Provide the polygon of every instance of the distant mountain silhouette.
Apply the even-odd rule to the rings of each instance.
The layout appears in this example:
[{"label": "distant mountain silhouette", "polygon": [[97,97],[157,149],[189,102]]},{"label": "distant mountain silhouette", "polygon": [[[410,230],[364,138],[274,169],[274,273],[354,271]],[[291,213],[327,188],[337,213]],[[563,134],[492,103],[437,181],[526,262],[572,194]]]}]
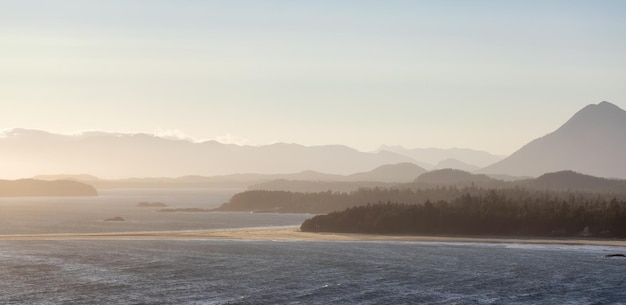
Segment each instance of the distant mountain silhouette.
[{"label": "distant mountain silhouette", "polygon": [[356,173],[348,176],[345,180],[354,181],[365,181],[388,182],[406,182],[411,181],[427,171],[423,168],[413,163],[400,163],[398,164],[384,165],[374,169],[374,170],[368,172]]},{"label": "distant mountain silhouette", "polygon": [[485,167],[503,159],[503,156],[494,155],[487,152],[469,149],[457,148],[444,149],[436,148],[419,148],[409,149],[399,146],[386,146],[384,145],[379,148],[380,151],[386,150],[410,157],[414,159],[418,165],[427,169],[434,169],[436,164],[448,159],[454,159],[461,162],[479,167]]},{"label": "distant mountain silhouette", "polygon": [[68,172],[88,173],[101,177],[113,178],[120,177],[177,177],[191,174],[209,176],[249,172],[265,174],[301,172],[307,170],[344,175],[367,170],[381,165],[408,162],[413,162],[412,158],[390,152],[364,153],[342,145],[312,146],[280,143],[263,146],[241,146],[210,141],[197,143],[181,140],[166,139],[146,134],[129,134],[93,132],[70,136],[55,134],[35,130],[16,129],[0,134],[0,167],[6,173],[20,173],[21,177]]},{"label": "distant mountain silhouette", "polygon": [[83,174],[72,175],[70,174],[58,174],[56,175],[39,175],[32,177],[32,179],[39,180],[50,181],[61,180],[76,181],[85,182],[99,180],[99,178],[91,175]]},{"label": "distant mountain silhouette", "polygon": [[454,169],[442,169],[428,172],[421,175],[413,182],[418,185],[435,186],[452,186],[461,187],[472,186],[488,188],[500,187],[504,187],[504,182],[499,180],[494,179],[484,174],[473,174],[465,171]]},{"label": "distant mountain silhouette", "polygon": [[280,190],[298,192],[324,192],[329,190],[335,192],[347,192],[354,191],[360,188],[389,187],[393,187],[400,183],[404,183],[412,181],[427,170],[411,163],[400,163],[398,164],[384,165],[376,168],[368,172],[363,172],[345,176],[332,176],[334,179],[281,179],[259,183],[250,186],[248,190]]},{"label": "distant mountain silhouette", "polygon": [[327,174],[309,170],[290,174],[236,174],[212,176],[205,176],[191,175],[174,178],[138,178],[116,179],[100,179],[91,175],[39,175],[32,178],[40,180],[69,180],[85,182],[99,189],[114,188],[165,188],[224,187],[246,188],[252,185],[258,188],[267,189],[291,189],[292,185],[297,185],[296,190],[301,191],[325,191],[329,189],[340,191],[352,190],[361,187],[372,187],[412,181],[426,170],[412,163],[401,163],[380,166],[370,171],[347,175]]},{"label": "distant mountain silhouette", "polygon": [[426,189],[436,187],[452,186],[460,188],[469,187],[476,187],[486,189],[503,189],[514,188],[543,191],[547,190],[556,191],[569,191],[601,193],[619,195],[622,197],[626,194],[626,180],[616,179],[607,179],[583,174],[572,171],[563,171],[545,174],[537,178],[528,178],[519,180],[507,179],[496,179],[483,174],[474,174],[460,170],[450,169],[445,169],[427,172],[421,175],[412,183],[392,186],[398,188],[407,187],[417,189]]},{"label": "distant mountain silhouette", "polygon": [[447,159],[441,161],[434,166],[434,169],[444,169],[448,168],[461,170],[469,172],[475,171],[476,170],[480,168],[477,166],[471,165],[455,159]]},{"label": "distant mountain silhouette", "polygon": [[496,179],[483,174],[474,174],[460,170],[450,169],[445,169],[427,172],[421,175],[412,184],[405,184],[405,186],[421,189],[446,186],[465,187],[472,186],[482,188],[521,188],[534,190],[571,191],[579,191],[605,193],[626,194],[626,180],[616,179],[607,179],[583,174],[572,171],[563,171],[545,174],[537,178],[530,178],[518,180],[506,179]]},{"label": "distant mountain silhouette", "polygon": [[82,183],[74,181],[64,181],[60,180],[56,181],[45,181],[30,179],[21,179],[19,180],[0,180],[0,197],[17,197],[28,196],[28,197],[41,196],[97,196],[97,191],[92,186]]},{"label": "distant mountain silhouette", "polygon": [[191,175],[173,178],[165,177],[130,178],[120,179],[103,179],[90,175],[36,175],[33,179],[50,181],[57,180],[67,180],[78,181],[90,184],[98,189],[123,188],[240,188],[244,189],[251,185],[266,182],[277,180],[289,180],[320,181],[331,182],[345,180],[346,176],[340,175],[326,174],[313,171],[301,171],[303,172],[288,174],[238,174],[211,176],[205,176]]},{"label": "distant mountain silhouette", "polygon": [[602,102],[596,105],[588,105],[578,112],[562,126],[554,132],[532,141],[510,156],[499,162],[480,170],[481,173],[496,174],[506,174],[518,176],[539,176],[545,173],[569,170],[600,177],[615,178],[626,178],[626,111],[608,102]]},{"label": "distant mountain silhouette", "polygon": [[572,171],[563,171],[559,172],[545,174],[535,179],[520,182],[521,185],[527,187],[537,189],[564,190],[591,191],[620,192],[626,192],[626,180],[610,179],[602,178],[583,174]]},{"label": "distant mountain silhouette", "polygon": [[251,185],[246,190],[286,191],[307,193],[324,192],[330,191],[333,192],[352,192],[364,188],[393,188],[398,186],[398,183],[367,181],[315,181],[293,180],[275,180]]},{"label": "distant mountain silhouette", "polygon": [[[213,176],[185,176],[173,179],[167,179],[173,182],[189,183],[198,182],[202,183],[205,182],[223,182],[227,181],[236,182],[244,182],[242,183],[276,180],[284,179],[285,180],[295,180],[318,181],[340,181],[346,178],[342,175],[340,175],[323,173],[311,170],[307,170],[296,173],[280,174],[260,174],[256,173],[223,175]],[[142,179],[131,179],[134,180],[144,180]]]}]

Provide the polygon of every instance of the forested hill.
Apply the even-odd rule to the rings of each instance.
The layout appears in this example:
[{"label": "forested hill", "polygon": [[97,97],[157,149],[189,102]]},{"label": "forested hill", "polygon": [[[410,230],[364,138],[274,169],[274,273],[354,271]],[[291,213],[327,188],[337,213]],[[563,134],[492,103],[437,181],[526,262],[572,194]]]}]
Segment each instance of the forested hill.
[{"label": "forested hill", "polygon": [[13,197],[36,196],[94,196],[98,195],[96,189],[90,185],[74,181],[65,181],[61,180],[53,181],[46,181],[31,179],[22,179],[20,180],[0,180],[0,197]]},{"label": "forested hill", "polygon": [[449,169],[442,169],[429,172],[422,174],[412,183],[406,183],[395,187],[403,187],[415,189],[422,188],[430,188],[438,186],[453,186],[460,187],[473,186],[491,189],[512,188],[522,188],[538,190],[551,190],[578,191],[602,193],[622,193],[626,194],[626,180],[620,179],[610,179],[588,175],[569,170],[549,173],[544,174],[536,178],[521,179],[510,181],[505,181],[496,179],[480,174],[475,174],[459,170]]},{"label": "forested hill", "polygon": [[301,227],[301,231],[314,232],[370,233],[385,234],[451,234],[474,235],[573,236],[579,235],[595,237],[626,237],[626,200],[597,198],[593,199],[583,196],[574,196],[564,199],[547,194],[537,197],[518,197],[501,191],[490,191],[486,196],[466,194],[454,200],[433,202],[428,201],[423,204],[386,203],[354,207],[341,212],[334,212],[327,215],[319,215],[305,221]]},{"label": "forested hill", "polygon": [[602,193],[617,193],[626,194],[626,180],[620,179],[610,179],[592,176],[568,170],[545,174],[536,178],[521,178],[505,180],[496,179],[482,174],[476,174],[454,169],[441,169],[424,173],[418,176],[414,181],[406,183],[397,183],[366,181],[355,182],[343,181],[313,181],[291,180],[278,180],[257,184],[249,187],[248,190],[281,190],[297,192],[322,192],[328,190],[342,192],[349,192],[365,187],[369,188],[373,187],[421,190],[430,189],[444,186],[448,187],[453,186],[458,188],[471,187],[476,187],[490,189],[513,188],[521,188],[537,190],[549,190],[578,191]]},{"label": "forested hill", "polygon": [[[323,214],[346,209],[352,207],[383,202],[391,202],[407,204],[422,204],[428,200],[432,202],[445,201],[451,202],[464,195],[483,197],[487,196],[491,191],[487,189],[475,187],[437,187],[437,188],[413,190],[409,189],[363,188],[349,193],[329,192],[306,193],[283,191],[267,191],[259,190],[243,192],[235,195],[216,210],[221,211],[241,211],[291,213],[304,213]],[[593,193],[566,191],[553,191],[545,190],[541,191],[522,188],[499,189],[497,192],[507,198],[516,198],[516,200],[525,200],[534,201],[546,197],[556,198],[560,200],[572,200],[576,198],[592,201],[598,198],[605,200],[611,200],[615,194],[607,193]],[[626,199],[626,195],[621,194],[619,199]]]},{"label": "forested hill", "polygon": [[272,191],[256,190],[239,193],[215,210],[222,211],[243,211],[289,213],[308,213],[319,214],[342,210],[350,207],[388,201],[408,203],[422,203],[429,199],[439,200],[456,198],[462,195],[462,191],[453,187],[423,190],[373,188],[363,188],[349,193],[329,191],[325,192],[307,193],[284,191]]}]

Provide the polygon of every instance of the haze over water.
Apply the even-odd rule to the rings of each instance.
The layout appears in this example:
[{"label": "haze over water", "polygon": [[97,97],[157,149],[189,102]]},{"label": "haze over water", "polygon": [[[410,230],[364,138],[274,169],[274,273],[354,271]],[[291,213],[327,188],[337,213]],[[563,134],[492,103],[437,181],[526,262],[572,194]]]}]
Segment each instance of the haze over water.
[{"label": "haze over water", "polygon": [[[162,202],[167,204],[167,208],[196,208],[209,209],[218,207],[239,190],[201,189],[164,190],[154,189],[118,189],[100,191],[100,195],[96,197],[46,197],[0,198],[0,235],[17,234],[99,233],[120,232],[199,230],[277,226],[298,226],[311,215],[301,214],[277,216],[273,214],[251,214],[247,212],[236,213],[180,212],[159,212],[160,208],[143,208],[136,206],[141,202]],[[122,222],[108,222],[103,220],[119,216],[126,220]]]}]

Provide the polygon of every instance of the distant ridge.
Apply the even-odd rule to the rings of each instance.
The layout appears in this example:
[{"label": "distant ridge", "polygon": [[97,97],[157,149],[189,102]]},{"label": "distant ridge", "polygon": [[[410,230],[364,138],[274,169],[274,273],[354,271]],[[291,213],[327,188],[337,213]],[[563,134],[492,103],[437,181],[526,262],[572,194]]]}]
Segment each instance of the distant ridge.
[{"label": "distant ridge", "polygon": [[65,172],[88,173],[100,177],[115,178],[120,177],[176,177],[188,175],[214,176],[236,173],[258,173],[262,174],[293,173],[308,170],[333,174],[345,175],[368,170],[381,165],[408,162],[415,162],[409,157],[386,151],[375,153],[361,152],[343,145],[305,146],[296,144],[280,143],[262,146],[241,146],[210,141],[199,143],[182,140],[166,139],[147,134],[129,134],[94,132],[75,135],[63,135],[28,129],[15,129],[0,133],[0,167],[6,173],[19,173],[19,177],[26,177],[40,174],[61,173]]},{"label": "distant ridge", "polygon": [[537,190],[571,191],[597,192],[626,194],[626,180],[618,179],[609,179],[587,175],[568,170],[545,174],[537,178],[530,178],[518,180],[509,180],[495,179],[483,174],[474,174],[460,170],[450,169],[444,169],[442,170],[436,170],[425,173],[418,177],[413,183],[408,185],[421,189],[434,187],[451,186],[459,187],[500,188],[521,188]]},{"label": "distant ridge", "polygon": [[[450,148],[446,149],[438,148],[417,148],[409,149],[399,146],[386,146],[384,145],[379,148],[379,151],[389,151],[406,156],[410,157],[415,160],[418,165],[427,169],[436,169],[438,164],[442,162],[450,162],[448,160],[454,159],[458,162],[478,167],[485,167],[503,159],[503,156],[494,155],[487,152],[477,150],[460,148]],[[457,168],[454,166],[447,166],[445,165],[438,168],[449,167]]]},{"label": "distant ridge", "polygon": [[504,187],[504,182],[499,180],[494,179],[484,174],[473,174],[465,171],[454,169],[442,169],[428,172],[421,175],[414,181],[415,184],[432,187],[433,186],[450,186],[463,187],[472,186],[488,188],[500,187]]},{"label": "distant ridge", "polygon": [[55,181],[45,181],[30,179],[21,179],[19,180],[0,180],[0,197],[22,197],[26,196],[30,197],[43,196],[95,196],[99,193],[92,186],[82,183],[74,181],[65,181],[61,180]]},{"label": "distant ridge", "polygon": [[535,179],[528,180],[525,184],[527,186],[539,189],[564,190],[595,191],[618,192],[622,192],[626,191],[626,180],[610,179],[602,178],[583,174],[572,171],[560,171],[562,172],[548,173],[543,175]]},{"label": "distant ridge", "polygon": [[60,174],[56,175],[39,175],[32,177],[32,179],[39,180],[50,181],[61,180],[76,181],[85,182],[90,181],[99,180],[99,178],[91,175],[83,174],[72,175],[70,174]]},{"label": "distant ridge", "polygon": [[480,167],[469,164],[463,162],[455,159],[449,158],[451,159],[446,159],[441,161],[434,166],[434,169],[444,169],[448,168],[453,169],[464,170],[462,171],[472,172],[479,169],[479,168]]},{"label": "distant ridge", "polygon": [[546,173],[570,170],[594,176],[610,178],[626,178],[626,112],[617,106],[608,102],[602,102],[596,105],[589,105],[580,110],[569,120],[554,132],[532,141],[507,158],[490,166],[483,168],[478,172],[490,174],[505,174],[517,176],[531,176],[536,177]]},{"label": "distant ridge", "polygon": [[252,190],[282,190],[298,192],[323,192],[329,190],[335,192],[347,192],[354,191],[360,188],[367,188],[382,187],[386,188],[393,187],[401,183],[406,183],[412,181],[417,177],[427,171],[426,170],[412,163],[401,163],[397,164],[384,165],[367,172],[356,173],[351,175],[343,176],[334,180],[314,180],[294,179],[290,180],[284,179],[273,180],[252,185],[247,189]]},{"label": "distant ridge", "polygon": [[400,163],[379,166],[369,171],[346,175],[328,174],[310,170],[286,174],[257,174],[253,173],[210,176],[189,175],[174,178],[162,177],[115,179],[100,179],[94,176],[85,174],[75,175],[42,175],[34,176],[33,179],[50,181],[57,180],[68,180],[85,182],[99,189],[116,188],[194,188],[198,187],[205,188],[209,187],[220,188],[246,188],[251,186],[258,188],[281,189],[281,187],[291,187],[297,184],[298,190],[305,191],[313,190],[318,191],[325,191],[329,189],[347,191],[363,187],[388,186],[394,183],[404,183],[412,181],[427,170],[411,163]]},{"label": "distant ridge", "polygon": [[427,171],[423,168],[413,163],[400,163],[396,164],[384,165],[367,172],[357,173],[348,176],[345,180],[354,181],[365,181],[388,182],[404,182],[411,181]]},{"label": "distant ridge", "polygon": [[[493,179],[483,174],[475,174],[453,169],[445,169],[424,173],[413,182],[401,184],[371,182],[369,185],[362,182],[320,182],[294,181],[275,181],[268,183],[266,188],[251,187],[246,191],[235,195],[216,210],[229,211],[247,211],[281,213],[326,213],[369,204],[381,203],[393,206],[399,203],[410,204],[429,202],[434,203],[443,200],[453,200],[473,194],[478,200],[498,193],[507,195],[512,200],[523,198],[533,205],[542,200],[560,207],[562,202],[577,202],[590,207],[599,202],[611,203],[615,200],[626,200],[626,180],[608,179],[585,175],[571,171],[565,171],[545,174],[540,177],[514,181],[505,181]],[[506,203],[496,196],[492,203]]]},{"label": "distant ridge", "polygon": [[410,163],[401,163],[381,166],[370,171],[348,175],[333,175],[310,171],[305,171],[298,173],[274,175],[252,174],[239,174],[207,177],[203,176],[186,176],[175,178],[137,178],[114,180],[105,180],[89,175],[54,175],[38,176],[38,179],[23,179],[17,181],[56,180],[71,180],[86,183],[99,189],[114,188],[147,188],[156,187],[161,188],[168,187],[175,188],[214,187],[221,188],[225,187],[255,190],[281,190],[299,192],[323,192],[328,191],[347,192],[354,191],[360,188],[413,188],[422,189],[435,187],[452,186],[459,187],[502,188],[519,187],[542,190],[584,191],[626,193],[626,179],[609,179],[587,175],[568,170],[544,174],[538,178],[499,176],[492,177],[484,174],[477,174],[455,169],[444,169],[427,172],[420,167]]}]

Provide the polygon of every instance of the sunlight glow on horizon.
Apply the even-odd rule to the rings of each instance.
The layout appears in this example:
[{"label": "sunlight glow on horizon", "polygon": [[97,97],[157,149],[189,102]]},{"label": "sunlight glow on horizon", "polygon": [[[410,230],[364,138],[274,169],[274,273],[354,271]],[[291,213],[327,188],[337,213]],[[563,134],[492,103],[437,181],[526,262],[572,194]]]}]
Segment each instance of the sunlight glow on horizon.
[{"label": "sunlight glow on horizon", "polygon": [[619,1],[590,2],[580,1],[523,2],[395,1],[380,3],[367,1],[267,2],[194,1],[182,3],[171,1],[133,1],[89,2],[85,1],[0,1],[0,106],[7,110],[0,113],[1,129],[23,128],[65,133],[75,130],[100,130],[108,132],[138,132],[199,140],[210,139],[238,144],[261,145],[278,142],[312,145],[343,144],[362,151],[372,151],[384,144],[408,147],[464,147],[507,156],[530,141],[555,130],[583,106],[607,100],[625,109],[626,49],[626,5]]}]

